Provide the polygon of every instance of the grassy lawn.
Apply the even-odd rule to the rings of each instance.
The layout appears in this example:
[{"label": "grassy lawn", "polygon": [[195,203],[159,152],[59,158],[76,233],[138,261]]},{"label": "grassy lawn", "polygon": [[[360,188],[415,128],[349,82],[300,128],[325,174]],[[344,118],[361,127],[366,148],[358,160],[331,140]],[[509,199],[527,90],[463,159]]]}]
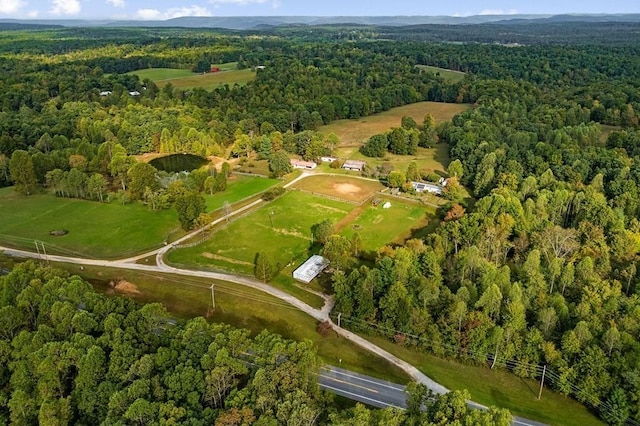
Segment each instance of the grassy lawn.
[{"label": "grassy lawn", "polygon": [[386,210],[382,206],[388,200],[381,197],[383,201],[376,207],[370,204],[363,205],[362,210],[355,219],[346,223],[341,223],[341,234],[349,238],[357,231],[362,239],[364,251],[375,252],[383,246],[390,243],[399,243],[409,238],[413,237],[428,225],[430,221],[435,220],[435,212],[433,208],[428,208],[420,204],[408,202],[404,203],[396,199],[388,199],[392,206]]},{"label": "grassy lawn", "polygon": [[350,177],[345,175],[340,174],[334,176],[320,175],[307,177],[295,183],[293,187],[302,190],[338,198],[353,202],[362,202],[385,187],[380,182]]},{"label": "grassy lawn", "polygon": [[390,163],[395,170],[399,170],[406,172],[408,166],[411,161],[416,161],[418,165],[418,170],[425,170],[429,172],[445,172],[446,168],[450,161],[448,150],[448,145],[444,143],[439,143],[433,148],[418,148],[416,156],[398,155],[387,153],[384,158],[375,158],[367,157],[360,153],[357,147],[341,147],[337,149],[335,153],[339,158],[361,160],[366,162],[368,168],[374,168],[386,162]]},{"label": "grassy lawn", "polygon": [[602,144],[605,145],[609,136],[612,132],[617,131],[623,130],[623,128],[619,126],[601,125],[601,131],[599,139]]},{"label": "grassy lawn", "polygon": [[212,90],[216,88],[227,84],[231,86],[236,84],[243,85],[254,79],[256,74],[252,69],[244,69],[240,70],[224,70],[215,73],[197,74],[191,73],[191,76],[154,81],[161,88],[170,83],[175,87],[180,89],[201,88],[208,90]]},{"label": "grassy lawn", "polygon": [[306,253],[311,243],[311,226],[327,218],[338,221],[348,214],[355,207],[351,204],[330,200],[299,191],[292,191],[251,213],[230,223],[225,227],[214,233],[211,238],[198,246],[175,250],[169,253],[168,260],[173,263],[181,265],[220,268],[234,271],[249,275],[253,274],[254,260],[258,251],[265,251],[272,263],[284,267],[302,254]]},{"label": "grassy lawn", "polygon": [[[214,322],[221,322],[250,330],[254,335],[265,329],[297,341],[308,339],[314,343],[322,360],[328,364],[339,365],[339,358],[342,366],[352,370],[400,383],[406,383],[409,379],[401,370],[346,340],[333,335],[324,337],[316,332],[317,323],[314,319],[276,298],[253,289],[224,282],[215,282],[216,311],[212,311],[211,304],[210,280],[166,274],[156,274],[99,267],[86,267],[81,273],[77,265],[59,264],[57,265],[92,282],[97,291],[108,294],[122,294],[141,303],[161,302],[175,317],[184,319],[203,316]],[[128,287],[128,292],[119,292],[113,289],[109,281],[125,280],[133,285]]]},{"label": "grassy lawn", "polygon": [[157,68],[147,68],[149,69],[144,69],[132,71],[125,74],[136,75],[143,81],[146,77],[150,80],[155,82],[165,80],[188,77],[197,75],[190,70],[185,69]]},{"label": "grassy lawn", "polygon": [[473,401],[487,405],[494,405],[510,409],[516,415],[554,425],[582,426],[603,424],[582,405],[572,399],[556,393],[545,387],[541,400],[537,399],[539,387],[539,382],[522,379],[503,370],[491,369],[479,366],[467,365],[437,357],[399,346],[383,338],[366,336],[368,340],[396,355],[415,366],[432,379],[450,389],[468,389]]},{"label": "grassy lawn", "polygon": [[400,127],[402,116],[410,116],[419,124],[423,123],[424,116],[429,113],[433,115],[437,124],[443,121],[448,121],[456,115],[470,108],[470,105],[464,104],[441,103],[435,102],[420,102],[392,109],[375,115],[353,120],[339,120],[324,126],[321,126],[318,130],[324,134],[335,133],[339,140],[341,146],[360,146],[369,139],[372,135],[383,133],[393,127]]},{"label": "grassy lawn", "polygon": [[270,174],[269,166],[267,160],[261,160],[252,159],[243,162],[239,161],[235,167],[235,171],[236,170],[243,173],[255,174],[267,176]]},{"label": "grassy lawn", "polygon": [[[34,249],[34,240],[45,242],[48,253],[105,258],[113,258],[124,257],[160,246],[167,237],[174,239],[182,235],[175,210],[171,209],[153,212],[145,206],[136,203],[123,206],[116,202],[108,203],[56,197],[50,194],[39,194],[28,196],[18,195],[12,187],[0,189],[0,209],[2,216],[0,223],[0,243],[30,250]],[[61,236],[50,236],[50,230],[68,230],[68,234]]]},{"label": "grassy lawn", "polygon": [[255,177],[240,175],[232,175],[229,179],[227,189],[223,192],[217,193],[213,195],[206,195],[207,211],[212,211],[221,208],[226,201],[232,204],[265,190],[279,182],[278,180],[259,177]]},{"label": "grassy lawn", "polygon": [[416,65],[416,67],[424,71],[438,75],[442,76],[444,79],[454,83],[456,83],[464,79],[466,74],[464,72],[458,71],[442,68],[432,66],[422,65]]}]

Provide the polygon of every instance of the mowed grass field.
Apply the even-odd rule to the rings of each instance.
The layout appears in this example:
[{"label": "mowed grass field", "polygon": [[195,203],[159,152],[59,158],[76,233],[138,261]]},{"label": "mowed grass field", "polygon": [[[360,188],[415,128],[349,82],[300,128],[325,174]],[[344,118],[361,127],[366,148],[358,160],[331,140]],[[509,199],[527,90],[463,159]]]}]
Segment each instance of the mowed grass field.
[{"label": "mowed grass field", "polygon": [[125,73],[131,75],[137,75],[141,80],[148,79],[155,82],[165,80],[188,77],[197,75],[190,70],[186,69],[156,68],[150,68],[148,69],[144,69],[133,71]]},{"label": "mowed grass field", "polygon": [[464,111],[468,110],[471,106],[467,104],[461,104],[430,102],[420,102],[392,109],[378,114],[353,120],[339,120],[327,125],[321,126],[318,130],[326,135],[331,133],[335,133],[339,140],[341,146],[362,146],[372,135],[383,133],[393,127],[400,127],[402,116],[410,116],[420,125],[423,121],[425,115],[429,113],[433,115],[437,124],[443,121],[448,121],[456,115]]},{"label": "mowed grass field", "polygon": [[203,243],[193,247],[175,250],[169,253],[168,260],[174,264],[227,269],[247,274],[253,274],[255,255],[263,250],[273,264],[279,264],[284,267],[295,258],[307,251],[311,244],[311,227],[327,218],[337,222],[353,210],[354,205],[346,202],[326,199],[305,192],[291,191],[281,197],[241,218],[237,219],[213,234],[211,238]]},{"label": "mowed grass field", "polygon": [[[411,237],[422,236],[420,230],[425,228],[436,220],[435,209],[426,207],[417,203],[405,202],[395,199],[381,198],[382,202],[377,206],[368,203],[362,206],[355,220],[344,221],[337,225],[342,235],[350,239],[356,231],[360,236],[362,241],[362,250],[374,253],[383,246],[390,243],[399,243]],[[391,203],[391,207],[386,209],[382,205],[387,201]],[[414,231],[417,235],[411,235]]]},{"label": "mowed grass field", "polygon": [[387,162],[391,164],[394,170],[399,170],[405,172],[412,161],[416,161],[418,165],[418,170],[425,170],[429,172],[438,172],[445,173],[447,167],[450,162],[448,149],[448,145],[444,143],[439,143],[433,148],[418,148],[416,155],[412,156],[402,155],[387,153],[384,158],[373,158],[364,156],[358,149],[358,147],[341,147],[336,149],[335,155],[341,158],[347,158],[357,160],[365,161],[368,168],[375,168]]},{"label": "mowed grass field", "polygon": [[456,83],[464,79],[466,74],[464,72],[441,68],[433,66],[421,65],[416,65],[416,67],[427,72],[442,76],[444,79],[454,83]]},{"label": "mowed grass field", "polygon": [[281,265],[283,276],[275,279],[290,291],[289,284],[290,272],[311,254],[317,252],[318,246],[312,246],[311,227],[325,219],[331,219],[335,224],[336,232],[349,237],[356,231],[360,233],[363,243],[363,250],[374,252],[388,243],[399,242],[410,237],[420,228],[425,228],[435,217],[433,209],[420,204],[392,199],[392,208],[370,207],[369,201],[383,186],[378,182],[339,175],[308,176],[293,186],[294,190],[248,214],[231,222],[220,230],[214,232],[210,238],[197,246],[173,250],[168,255],[168,261],[176,265],[229,270],[249,275],[253,274],[255,257],[260,250],[266,252],[272,263]]},{"label": "mowed grass field", "polygon": [[221,208],[225,202],[232,204],[239,201],[266,190],[279,182],[278,180],[259,177],[255,177],[242,175],[232,175],[229,179],[227,185],[227,189],[223,192],[205,196],[207,208],[208,212]]},{"label": "mowed grass field", "polygon": [[375,193],[385,188],[379,181],[360,179],[342,175],[329,176],[325,175],[316,175],[307,177],[295,183],[294,188],[314,193],[335,197],[349,201],[360,203],[364,201]]},{"label": "mowed grass field", "polygon": [[[0,188],[0,209],[2,216],[0,223],[0,244],[8,245],[33,251],[35,249],[34,240],[45,242],[48,253],[103,258],[120,258],[158,247],[167,237],[176,238],[182,235],[175,210],[171,209],[154,212],[141,204],[122,205],[116,202],[110,204],[76,199],[60,198],[48,193],[25,196],[18,195],[13,188]],[[69,234],[61,236],[50,236],[52,230],[67,230]]]},{"label": "mowed grass field", "polygon": [[237,84],[243,85],[255,78],[255,71],[251,69],[237,70],[237,62],[232,62],[221,64],[212,64],[212,67],[216,67],[220,68],[220,72],[202,74],[194,73],[190,70],[180,69],[158,68],[152,68],[134,71],[127,73],[138,75],[140,79],[148,78],[161,88],[170,83],[175,87],[183,89],[196,88],[202,88],[206,90],[211,90],[226,84],[231,85]]}]

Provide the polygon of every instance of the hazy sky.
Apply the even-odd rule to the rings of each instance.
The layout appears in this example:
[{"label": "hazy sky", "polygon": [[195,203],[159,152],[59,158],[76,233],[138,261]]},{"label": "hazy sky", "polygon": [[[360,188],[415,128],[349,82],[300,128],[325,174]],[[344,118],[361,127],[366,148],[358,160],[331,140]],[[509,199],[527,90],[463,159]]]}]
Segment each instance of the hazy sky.
[{"label": "hazy sky", "polygon": [[194,0],[180,1],[158,0],[0,0],[0,18],[87,18],[108,19],[112,18],[125,19],[165,19],[183,16],[254,16],[277,15],[338,16],[349,15],[353,16],[392,15],[440,15],[463,16],[482,14],[509,14],[520,13],[531,14],[586,13],[640,13],[640,0],[513,0],[509,1],[495,0],[485,0],[481,1],[467,0],[442,1],[434,0],[369,0],[365,1],[355,0]]}]

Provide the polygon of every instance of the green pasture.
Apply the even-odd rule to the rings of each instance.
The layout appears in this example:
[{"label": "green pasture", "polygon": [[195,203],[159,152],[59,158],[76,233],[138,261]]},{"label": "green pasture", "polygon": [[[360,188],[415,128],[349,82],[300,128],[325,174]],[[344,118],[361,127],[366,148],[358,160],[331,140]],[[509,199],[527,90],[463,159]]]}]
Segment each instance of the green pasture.
[{"label": "green pasture", "polygon": [[462,364],[451,360],[442,359],[429,354],[397,345],[381,337],[366,336],[366,339],[415,366],[432,379],[450,389],[467,389],[470,393],[473,401],[486,405],[493,405],[509,409],[513,414],[552,425],[583,426],[603,424],[582,405],[574,400],[554,392],[545,387],[540,400],[537,399],[540,382],[520,378],[504,370],[487,368],[482,366]]},{"label": "green pasture", "polygon": [[148,79],[154,82],[179,78],[182,78],[197,75],[190,70],[186,69],[158,68],[147,68],[149,69],[144,69],[132,71],[125,74],[136,75],[142,80],[149,78]]},{"label": "green pasture", "polygon": [[256,194],[264,191],[279,182],[278,180],[265,178],[240,175],[232,175],[228,181],[226,191],[205,196],[207,208],[207,211],[213,211],[221,208],[225,202],[232,204]]},{"label": "green pasture", "polygon": [[[167,238],[174,239],[183,234],[177,220],[177,215],[174,209],[153,212],[147,207],[138,203],[122,205],[117,202],[108,203],[57,197],[48,193],[23,196],[16,193],[13,188],[0,188],[0,208],[2,219],[0,223],[0,244],[31,250],[35,250],[34,240],[45,242],[47,253],[102,258],[121,258],[158,247]],[[52,230],[67,230],[68,234],[61,236],[49,235]]]},{"label": "green pasture", "polygon": [[254,79],[256,74],[252,69],[243,69],[237,70],[221,71],[216,73],[196,74],[192,73],[188,76],[180,78],[174,78],[167,80],[159,80],[155,82],[159,87],[163,87],[170,82],[174,87],[182,89],[201,88],[207,90],[211,90],[221,86],[227,85],[232,86],[236,84],[240,85],[244,85]]},{"label": "green pasture", "polygon": [[[316,320],[278,299],[254,289],[220,281],[215,282],[216,309],[212,311],[210,286],[213,280],[159,273],[151,273],[110,268],[85,266],[81,272],[77,265],[65,264],[58,265],[92,282],[95,289],[103,293],[129,297],[140,303],[161,302],[173,316],[183,319],[202,316],[213,322],[220,322],[247,329],[255,335],[266,329],[289,339],[300,341],[307,339],[313,342],[323,362],[400,383],[405,383],[410,379],[401,370],[345,339],[339,337],[332,333],[324,338],[316,330],[317,324]],[[108,283],[116,280],[125,280],[132,284],[129,292],[117,292]]]},{"label": "green pasture", "polygon": [[418,148],[416,155],[412,156],[388,153],[382,158],[373,158],[364,156],[358,149],[358,147],[340,147],[336,149],[335,155],[341,158],[365,161],[368,168],[376,168],[384,163],[388,163],[392,166],[394,170],[399,170],[405,172],[412,161],[416,161],[418,165],[418,169],[430,172],[438,172],[445,173],[447,167],[450,161],[448,150],[448,145],[444,143],[439,143],[433,148]]},{"label": "green pasture", "polygon": [[416,65],[416,67],[422,70],[438,75],[442,76],[446,80],[451,82],[456,83],[463,80],[466,74],[464,72],[458,71],[442,68],[432,66],[422,65]]},{"label": "green pasture", "polygon": [[[356,231],[361,237],[363,251],[375,252],[385,245],[391,243],[400,243],[406,239],[413,237],[423,236],[422,232],[430,222],[436,220],[434,209],[417,203],[406,202],[396,199],[381,198],[381,203],[377,206],[367,204],[363,206],[363,210],[352,222],[344,224],[341,234],[350,239]],[[387,201],[391,203],[391,207],[384,210],[383,205]]]},{"label": "green pasture", "polygon": [[450,120],[456,115],[469,109],[472,105],[466,104],[446,103],[425,101],[394,108],[381,113],[357,119],[348,119],[338,120],[324,126],[320,126],[318,130],[326,135],[333,133],[337,136],[341,146],[358,147],[364,144],[371,136],[383,133],[394,127],[400,127],[402,117],[407,116],[412,117],[420,126],[423,122],[425,115],[430,114],[434,117],[436,124]]},{"label": "green pasture", "polygon": [[326,199],[304,192],[292,191],[243,217],[231,222],[225,227],[216,232],[205,242],[193,247],[175,250],[169,253],[168,259],[171,263],[188,266],[210,267],[231,270],[247,274],[253,274],[255,257],[258,251],[264,251],[272,263],[284,267],[301,254],[307,251],[311,244],[311,226],[327,218],[337,222],[353,210],[354,205],[344,202]]}]

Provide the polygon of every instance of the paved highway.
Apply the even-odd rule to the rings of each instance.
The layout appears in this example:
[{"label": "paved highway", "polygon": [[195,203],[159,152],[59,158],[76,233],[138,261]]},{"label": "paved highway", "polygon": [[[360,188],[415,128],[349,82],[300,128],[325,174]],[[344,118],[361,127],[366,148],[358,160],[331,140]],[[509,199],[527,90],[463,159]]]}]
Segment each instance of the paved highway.
[{"label": "paved highway", "polygon": [[[318,382],[320,387],[341,396],[372,406],[380,408],[385,408],[390,407],[402,409],[406,408],[406,395],[405,390],[406,386],[386,381],[347,370],[331,366],[323,366],[318,373]],[[514,416],[513,426],[547,426],[542,423]],[[486,406],[469,401],[468,405],[473,408],[480,409],[487,409]]]}]

